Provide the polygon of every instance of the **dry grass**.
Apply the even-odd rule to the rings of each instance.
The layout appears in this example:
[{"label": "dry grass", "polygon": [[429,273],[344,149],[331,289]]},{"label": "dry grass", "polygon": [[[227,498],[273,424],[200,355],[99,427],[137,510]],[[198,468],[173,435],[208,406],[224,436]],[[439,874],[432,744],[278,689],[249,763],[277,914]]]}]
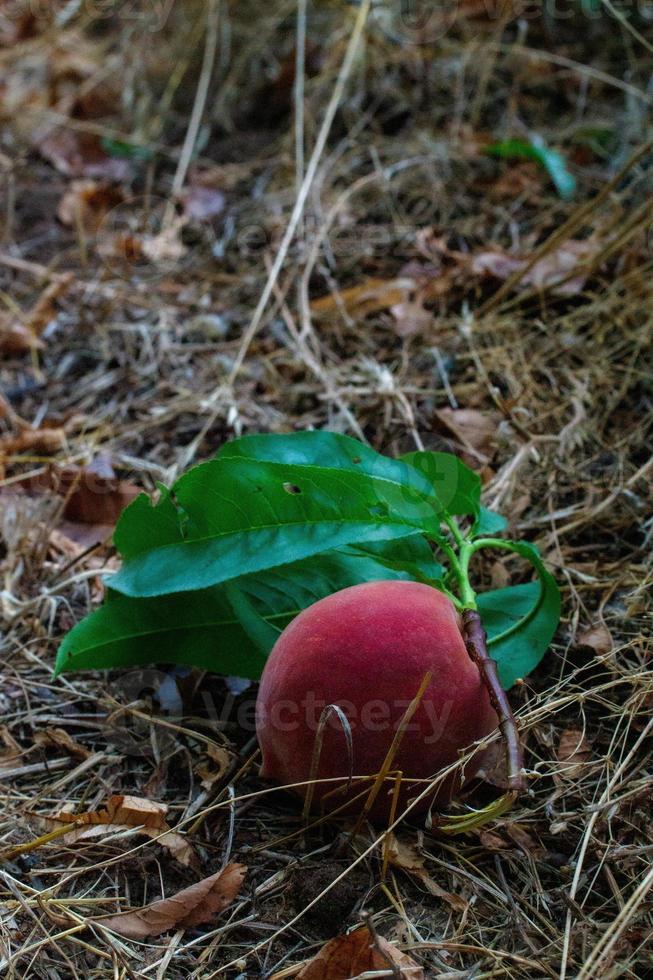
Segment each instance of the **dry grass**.
[{"label": "dry grass", "polygon": [[[213,4],[175,4],[166,26],[150,34],[118,15],[95,25],[68,3],[63,17],[0,51],[12,88],[0,89],[0,113],[19,100],[0,149],[6,223],[0,261],[1,309],[29,311],[60,272],[74,273],[45,329],[43,350],[4,357],[0,380],[10,407],[0,424],[9,435],[25,420],[65,428],[66,441],[57,455],[18,453],[5,459],[7,489],[18,476],[109,452],[119,472],[151,490],[241,431],[325,427],[362,436],[390,455],[420,446],[464,451],[483,471],[486,501],[510,516],[514,533],[536,541],[563,587],[563,620],[551,651],[537,671],[511,695],[526,740],[530,790],[516,808],[482,831],[454,840],[406,826],[399,833],[421,846],[430,877],[463,902],[450,904],[392,867],[383,877],[383,834],[371,829],[343,848],[344,828],[329,822],[304,831],[297,804],[258,781],[256,747],[238,722],[252,695],[231,699],[219,678],[194,674],[176,679],[183,710],[133,697],[133,674],[50,677],[59,637],[98,599],[98,569],[111,557],[107,547],[71,562],[52,535],[59,509],[56,500],[4,494],[2,727],[0,848],[6,853],[40,835],[32,815],[95,809],[111,793],[130,792],[168,803],[170,821],[193,841],[207,876],[231,855],[250,868],[243,896],[214,927],[130,943],[85,920],[174,892],[197,878],[156,843],[127,834],[71,848],[58,839],[13,855],[0,866],[3,907],[0,959],[8,977],[109,978],[292,977],[324,941],[371,912],[378,934],[402,944],[433,977],[645,977],[652,969],[651,934],[651,548],[653,265],[650,234],[651,154],[645,152],[596,204],[587,207],[651,134],[646,50],[631,34],[584,24],[530,23],[464,18],[431,45],[398,34],[390,4],[326,5],[309,12],[305,109],[297,124],[306,151],[300,153],[284,75],[294,58],[295,5]],[[71,130],[133,140],[152,151],[150,161],[137,160],[127,193],[169,200],[199,165],[225,193],[225,209],[216,219],[185,228],[185,252],[176,262],[139,264],[131,278],[98,255],[94,231],[56,221],[56,205],[71,183],[34,148],[33,135],[55,112]],[[566,238],[595,238],[600,244],[586,265],[586,284],[572,296],[492,280],[466,272],[463,256],[500,248],[522,255],[552,255],[556,230],[570,219]],[[530,128],[568,151],[580,186],[574,202],[561,202],[535,165],[493,161],[477,150],[479,140],[524,134]],[[347,303],[348,286],[415,276],[448,284],[426,301],[434,316],[405,340],[383,298],[367,315]],[[81,88],[110,97],[108,109],[71,113],[62,50],[92,59]],[[435,413],[445,406],[475,409],[493,422],[482,446],[460,445]],[[511,566],[493,557],[479,567],[479,581],[502,585]],[[228,748],[231,763],[224,775],[201,785],[212,770],[211,744]],[[589,150],[585,130],[613,129],[609,141]],[[331,315],[316,315],[313,298],[333,295]],[[184,151],[195,130],[200,142],[197,164]],[[50,736],[52,728],[67,731],[80,750]],[[60,99],[43,95],[47,79]]]}]

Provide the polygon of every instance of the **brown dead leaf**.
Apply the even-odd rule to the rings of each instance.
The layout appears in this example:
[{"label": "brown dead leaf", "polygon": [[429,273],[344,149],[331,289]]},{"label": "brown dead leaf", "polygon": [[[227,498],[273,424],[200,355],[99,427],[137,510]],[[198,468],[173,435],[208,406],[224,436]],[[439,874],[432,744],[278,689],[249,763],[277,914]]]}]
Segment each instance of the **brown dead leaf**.
[{"label": "brown dead leaf", "polygon": [[397,303],[391,307],[391,312],[396,321],[395,328],[397,335],[403,338],[425,333],[434,324],[435,320],[432,312],[426,309],[419,300]]},{"label": "brown dead leaf", "polygon": [[57,747],[63,749],[73,756],[82,759],[89,758],[92,753],[85,747],[79,743],[64,729],[56,727],[48,727],[43,730],[37,732],[34,739],[35,744],[45,747]]},{"label": "brown dead leaf", "polygon": [[506,831],[508,835],[518,847],[533,859],[539,859],[544,855],[545,849],[535,840],[531,834],[518,824],[514,823],[506,825]]},{"label": "brown dead leaf", "polygon": [[499,201],[504,200],[514,201],[518,197],[525,196],[531,201],[538,198],[543,186],[543,178],[542,171],[536,163],[529,161],[525,161],[519,164],[507,168],[500,176],[488,189],[488,194],[491,199]]},{"label": "brown dead leaf", "polygon": [[214,743],[208,745],[206,751],[209,758],[217,765],[217,769],[212,766],[204,765],[200,765],[196,767],[197,774],[201,777],[203,789],[210,790],[216,782],[220,780],[228,769],[231,763],[231,758],[228,752],[225,748]]},{"label": "brown dead leaf", "polygon": [[87,179],[73,181],[60,200],[57,211],[57,218],[65,225],[77,229],[82,228],[86,233],[94,234],[98,231],[109,211],[125,200],[122,192],[114,186]]},{"label": "brown dead leaf", "polygon": [[58,473],[56,491],[66,497],[64,515],[67,520],[92,525],[115,525],[122,511],[141,491],[134,483],[121,480],[116,476],[110,457],[104,454],[99,454],[84,468],[69,467]]},{"label": "brown dead leaf", "polygon": [[476,409],[453,409],[448,406],[435,412],[438,418],[457,438],[463,446],[477,454],[481,454],[487,460],[492,454],[493,446],[501,418],[498,413],[489,411],[483,412]]},{"label": "brown dead leaf", "polygon": [[24,751],[13,737],[5,724],[0,727],[0,741],[4,747],[0,751],[0,768],[13,767],[18,759],[22,757]]},{"label": "brown dead leaf", "polygon": [[31,309],[24,313],[15,314],[3,313],[0,317],[0,352],[9,353],[22,353],[29,350],[39,349],[45,346],[39,338],[56,313],[56,300],[70,288],[74,278],[71,273],[59,274],[44,290]]},{"label": "brown dead leaf", "polygon": [[362,927],[347,935],[338,936],[328,942],[309,963],[305,965],[297,976],[297,980],[347,980],[370,971],[387,970],[395,967],[395,975],[404,980],[424,980],[424,971],[415,961],[381,937],[373,938],[367,928]]},{"label": "brown dead leaf", "polygon": [[3,314],[0,320],[0,353],[11,354],[19,354],[31,350],[42,349],[44,345],[28,327],[19,322],[12,321],[9,315]]},{"label": "brown dead leaf", "polygon": [[[602,246],[596,238],[585,240],[570,240],[561,244],[558,248],[540,258],[521,278],[520,285],[533,287],[538,290],[550,289],[556,295],[567,297],[576,295],[582,290],[589,275],[589,269],[585,267],[600,250]],[[489,250],[473,255],[470,266],[473,274],[506,280],[519,270],[526,267],[528,261],[526,257],[513,256],[498,250]]]},{"label": "brown dead leaf", "polygon": [[[105,454],[99,454],[85,467],[72,466],[52,467],[20,484],[23,491],[33,495],[56,494],[65,499],[62,514],[64,521],[60,527],[61,532],[74,542],[86,545],[93,541],[100,542],[110,535],[122,511],[142,491],[135,484],[118,478],[113,468],[111,458]],[[29,445],[31,429],[21,433],[20,441],[7,443],[11,451],[34,447]],[[0,453],[9,451],[0,439]],[[65,542],[55,542],[65,551]],[[39,432],[61,432],[61,430],[39,430]]]},{"label": "brown dead leaf", "polygon": [[240,890],[246,871],[245,865],[232,862],[219,872],[192,885],[169,898],[160,900],[142,908],[92,920],[128,939],[143,939],[175,929],[191,928],[212,920],[232,902]]},{"label": "brown dead leaf", "polygon": [[457,911],[465,911],[468,903],[461,897],[445,890],[429,875],[425,867],[425,859],[419,852],[416,846],[401,840],[392,833],[388,835],[387,855],[390,864],[405,871],[420,881],[430,894],[444,901]]},{"label": "brown dead leaf", "polygon": [[590,649],[598,656],[603,656],[608,653],[613,649],[613,639],[608,629],[602,623],[597,623],[580,632],[577,636],[576,641],[579,646],[585,647]]},{"label": "brown dead leaf", "polygon": [[[331,316],[345,310],[349,316],[363,318],[368,315],[391,309],[397,319],[419,318],[423,322],[416,329],[423,329],[432,322],[432,315],[421,307],[425,301],[438,299],[451,291],[458,270],[441,268],[438,254],[436,264],[432,261],[425,263],[413,261],[406,264],[398,277],[392,279],[368,278],[358,285],[344,289],[316,299],[311,303],[311,309],[316,315]],[[429,318],[426,324],[425,316]]]},{"label": "brown dead leaf", "polygon": [[563,766],[563,775],[570,776],[578,773],[591,756],[591,749],[582,731],[578,729],[570,728],[564,730],[561,734],[557,750],[557,759]]},{"label": "brown dead leaf", "polygon": [[60,428],[45,428],[35,429],[27,428],[16,435],[8,435],[0,438],[0,457],[21,453],[31,453],[49,455],[56,454],[65,444],[65,431]]},{"label": "brown dead leaf", "polygon": [[101,140],[98,134],[78,131],[65,127],[58,127],[49,131],[38,143],[37,149],[43,157],[65,176],[75,178],[85,177],[113,181],[119,183],[127,180],[131,174],[132,164],[128,159],[109,156],[102,147]]},{"label": "brown dead leaf", "polygon": [[132,826],[142,826],[156,830],[162,830],[167,828],[165,817],[168,809],[166,804],[161,803],[134,796],[121,794],[110,796],[105,809],[98,810],[76,815],[68,812],[61,812],[55,815],[53,819],[63,822],[72,822],[80,825],[117,823]]},{"label": "brown dead leaf", "polygon": [[311,303],[311,310],[317,315],[327,315],[336,313],[344,308],[350,316],[364,317],[370,314],[388,309],[405,301],[418,285],[413,278],[405,277],[388,280],[377,278],[370,278],[358,285],[318,298]]},{"label": "brown dead leaf", "polygon": [[478,834],[480,843],[487,849],[491,851],[499,851],[507,849],[509,845],[499,834],[489,830],[481,829]]},{"label": "brown dead leaf", "polygon": [[151,262],[159,266],[166,266],[173,265],[181,259],[188,251],[181,238],[182,232],[188,220],[184,214],[173,218],[169,223],[165,224],[157,234],[142,237],[140,244],[143,255]]},{"label": "brown dead leaf", "polygon": [[[167,850],[183,867],[190,867],[197,872],[200,868],[200,862],[196,852],[189,841],[181,834],[171,830],[162,833],[160,829],[140,827],[135,831],[140,835],[148,837]],[[64,844],[71,846],[81,841],[97,840],[123,831],[134,830],[134,825],[129,823],[111,823],[97,824],[78,827],[63,836],[62,840]]]},{"label": "brown dead leaf", "polygon": [[63,838],[63,843],[70,846],[82,841],[96,840],[129,829],[138,828],[138,833],[153,839],[170,852],[172,856],[184,866],[199,870],[199,859],[192,845],[187,838],[169,828],[165,818],[168,809],[166,804],[130,795],[114,795],[109,798],[106,808],[79,814],[62,811],[51,817],[37,816],[38,820],[49,825],[76,824]]}]

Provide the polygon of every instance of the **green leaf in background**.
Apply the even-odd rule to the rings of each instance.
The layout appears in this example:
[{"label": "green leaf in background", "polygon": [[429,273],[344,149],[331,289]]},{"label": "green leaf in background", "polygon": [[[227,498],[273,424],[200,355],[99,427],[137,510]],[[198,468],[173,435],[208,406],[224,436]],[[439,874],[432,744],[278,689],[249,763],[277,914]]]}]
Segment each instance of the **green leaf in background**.
[{"label": "green leaf in background", "polygon": [[447,511],[451,515],[474,515],[479,514],[481,486],[480,477],[457,457],[448,453],[428,451],[416,451],[404,455],[399,459],[422,474],[434,489]]},{"label": "green leaf in background", "polygon": [[479,594],[477,598],[478,609],[488,636],[488,650],[491,657],[496,661],[500,680],[503,687],[508,690],[518,679],[526,676],[537,666],[547,650],[559,621],[561,605],[559,590],[555,580],[545,567],[535,546],[527,542],[505,542],[510,549],[529,560],[538,573],[538,581]]},{"label": "green leaf in background", "polygon": [[[228,593],[222,585],[199,591],[145,599],[135,599],[108,589],[105,604],[87,617],[68,633],[58,651],[54,674],[77,669],[101,669],[162,663],[185,664],[227,675],[231,674],[255,680],[260,676],[268,652],[278,633],[303,609],[327,595],[360,582],[388,579],[413,580],[420,572],[410,566],[411,553],[419,560],[424,557],[423,545],[429,551],[426,541],[417,537],[410,539],[415,545],[414,553],[406,547],[407,542],[387,543],[379,549],[384,559],[404,561],[404,568],[394,570],[371,554],[346,550],[329,553],[267,571],[264,576],[244,577],[233,583],[242,597],[237,612],[233,608],[234,592]],[[257,622],[253,629],[251,622],[252,614]],[[250,617],[244,627],[244,617]]]},{"label": "green leaf in background", "polygon": [[546,170],[555,186],[560,197],[564,200],[572,199],[576,189],[576,179],[569,171],[565,159],[558,151],[551,149],[539,135],[533,133],[529,142],[519,139],[511,139],[491,144],[484,149],[488,155],[504,158],[521,158],[535,160]]},{"label": "green leaf in background", "polygon": [[146,161],[151,159],[154,155],[154,151],[151,147],[136,143],[105,136],[101,136],[101,145],[103,150],[112,157],[138,159]]}]

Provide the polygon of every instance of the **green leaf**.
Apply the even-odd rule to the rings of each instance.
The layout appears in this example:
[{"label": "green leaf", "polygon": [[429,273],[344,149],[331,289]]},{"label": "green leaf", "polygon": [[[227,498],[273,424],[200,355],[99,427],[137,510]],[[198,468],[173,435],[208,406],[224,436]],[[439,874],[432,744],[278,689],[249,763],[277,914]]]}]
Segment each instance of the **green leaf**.
[{"label": "green leaf", "polygon": [[474,515],[479,514],[481,486],[480,477],[453,454],[429,451],[417,451],[402,455],[401,460],[422,474],[433,488],[443,506],[450,515]]},{"label": "green leaf", "polygon": [[529,560],[538,573],[538,581],[479,594],[477,598],[477,605],[488,635],[488,648],[490,656],[496,661],[500,680],[505,689],[509,689],[518,679],[526,676],[537,666],[548,648],[559,621],[561,607],[559,590],[555,580],[545,567],[535,546],[527,542],[501,542]]},{"label": "green leaf", "polygon": [[511,139],[491,144],[485,148],[485,152],[489,155],[505,158],[517,157],[535,160],[547,171],[560,196],[564,200],[568,200],[574,195],[576,188],[576,182],[575,178],[568,169],[564,157],[557,151],[550,148],[538,134],[533,134],[528,142],[518,139]]},{"label": "green leaf", "polygon": [[[216,457],[223,460],[236,457],[303,466],[320,466],[359,474],[363,473],[378,480],[386,481],[395,488],[395,496],[414,507],[418,505],[425,520],[433,525],[433,515],[442,513],[449,507],[435,483],[406,462],[382,455],[363,443],[350,437],[326,431],[309,431],[286,434],[269,434],[249,435],[225,444]],[[457,470],[443,463],[442,468],[447,477],[457,478]]]},{"label": "green leaf", "polygon": [[280,629],[267,620],[258,610],[247,594],[240,586],[237,580],[225,583],[223,587],[227,599],[237,619],[247,636],[266,658],[280,634]]},{"label": "green leaf", "polygon": [[[228,675],[259,679],[268,651],[278,634],[298,612],[327,595],[360,582],[389,579],[413,579],[405,541],[384,544],[383,552],[388,561],[394,555],[405,560],[406,568],[394,570],[372,555],[348,550],[338,551],[273,569],[260,576],[243,577],[234,583],[240,595],[239,611],[233,609],[233,591],[228,595],[223,587],[146,599],[135,599],[108,589],[106,603],[73,628],[62,642],[57,655],[55,675],[63,671],[147,665],[154,662],[186,664]],[[408,539],[415,544],[415,555],[423,554],[419,537]],[[257,618],[257,627],[252,629],[252,617]],[[242,621],[249,616],[247,627]]]},{"label": "green leaf", "polygon": [[113,157],[149,160],[154,156],[154,151],[151,147],[110,137],[105,135],[101,137],[101,145],[105,152]]},{"label": "green leaf", "polygon": [[505,530],[508,525],[507,520],[498,512],[488,509],[481,505],[479,513],[473,527],[473,537],[497,534]]},{"label": "green leaf", "polygon": [[540,585],[539,580],[481,593],[477,597],[477,603],[489,641],[516,625],[522,619],[529,614],[538,601],[540,593]]},{"label": "green leaf", "polygon": [[[440,587],[446,571],[435,559],[428,541],[422,536],[414,535],[409,537],[396,540],[365,544],[356,544],[349,547],[346,552],[354,555],[373,556],[380,565],[394,572],[404,572],[409,579],[436,587]],[[393,574],[387,578],[395,578]]]},{"label": "green leaf", "polygon": [[184,541],[183,527],[185,519],[173,502],[170,491],[162,485],[158,485],[160,499],[155,504],[147,494],[142,493],[127,506],[121,514],[113,535],[113,542],[124,559],[130,559],[153,548]]},{"label": "green leaf", "polygon": [[[185,514],[184,539],[158,545],[146,551],[140,548],[149,537],[148,514],[142,501],[135,523],[136,508],[128,510],[116,533],[122,542],[131,526],[137,544],[128,543],[132,555],[110,582],[111,588],[129,596],[144,597],[208,588],[216,584],[356,542],[389,540],[423,532],[439,534],[439,518],[434,514],[432,501],[416,489],[406,492],[406,486],[388,478],[315,466],[294,466],[235,457],[215,460],[197,467],[178,480],[173,489],[176,505]],[[168,519],[172,500],[165,500],[149,512],[157,518],[157,535],[173,535],[172,521]],[[166,508],[166,520],[160,519],[159,508]]]}]

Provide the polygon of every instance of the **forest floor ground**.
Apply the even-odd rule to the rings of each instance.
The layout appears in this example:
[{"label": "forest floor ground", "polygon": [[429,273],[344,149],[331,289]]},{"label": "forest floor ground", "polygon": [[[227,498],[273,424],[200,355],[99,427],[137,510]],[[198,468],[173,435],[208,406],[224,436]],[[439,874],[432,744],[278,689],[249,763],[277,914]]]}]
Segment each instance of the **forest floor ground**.
[{"label": "forest floor ground", "polygon": [[[653,266],[651,215],[651,22],[635,6],[616,20],[609,5],[571,4],[564,10],[464,2],[437,11],[381,2],[308,6],[250,0],[97,6],[53,2],[0,10],[0,180],[3,187],[0,238],[0,430],[3,654],[0,669],[0,890],[3,904],[0,961],[9,978],[295,977],[327,941],[370,915],[376,934],[411,956],[429,978],[642,978],[652,973],[651,832],[651,550]],[[156,670],[51,676],[59,639],[101,598],[101,569],[116,566],[109,535],[119,509],[137,487],[153,491],[239,433],[312,428],[347,432],[390,456],[421,447],[458,453],[483,476],[485,502],[508,515],[512,534],[535,541],[563,589],[563,618],[548,656],[510,696],[527,744],[528,794],[494,823],[457,839],[407,824],[397,832],[415,860],[383,867],[383,828],[370,828],[350,843],[341,824],[305,827],[295,801],[260,782],[256,747],[238,723],[253,701],[251,689],[233,699],[217,675]],[[139,940],[124,939],[89,920],[168,896],[219,869],[229,857],[248,867],[238,898],[214,923]],[[130,829],[76,841],[60,836],[32,847],[58,814],[97,811],[116,793],[166,805],[168,825],[184,833],[193,862]],[[520,581],[522,565],[494,556],[478,565],[478,587]],[[296,56],[306,26],[306,57]]]}]

